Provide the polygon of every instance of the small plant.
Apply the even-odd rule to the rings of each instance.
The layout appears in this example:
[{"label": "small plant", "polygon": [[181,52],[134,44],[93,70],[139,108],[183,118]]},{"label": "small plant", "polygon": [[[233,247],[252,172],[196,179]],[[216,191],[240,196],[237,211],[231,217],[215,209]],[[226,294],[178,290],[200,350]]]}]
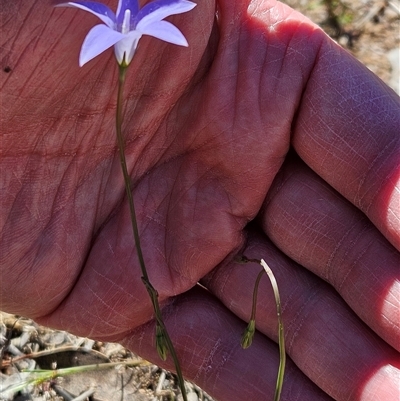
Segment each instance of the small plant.
[{"label": "small plant", "polygon": [[180,363],[162,317],[158,299],[158,293],[151,283],[148,274],[142,250],[131,186],[131,182],[127,167],[125,153],[125,145],[122,133],[122,126],[123,92],[127,70],[133,58],[140,39],[144,35],[152,36],[170,43],[182,46],[189,46],[180,30],[164,19],[169,16],[184,13],[193,9],[197,4],[186,0],[158,0],[151,2],[140,8],[137,0],[119,0],[116,14],[107,6],[101,3],[82,1],[74,1],[57,4],[56,7],[72,7],[86,11],[98,17],[104,23],[94,26],[88,33],[82,45],[78,64],[82,66],[114,45],[114,51],[119,71],[116,117],[116,134],[121,165],[129,207],[134,240],[142,275],[142,279],[152,303],[156,322],[156,348],[161,359],[166,360],[169,351],[173,359],[184,401],[187,401],[187,397]]},{"label": "small plant", "polygon": [[353,19],[353,15],[350,7],[340,0],[322,0],[322,1],[326,8],[328,17],[323,25],[329,26],[333,31],[331,34],[332,37],[337,38],[345,34],[345,25],[351,23]]},{"label": "small plant", "polygon": [[255,332],[256,324],[255,320],[256,316],[257,299],[259,284],[263,275],[266,274],[270,280],[274,294],[277,311],[278,327],[278,340],[280,357],[280,361],[277,378],[274,399],[274,401],[279,401],[282,389],[285,370],[286,360],[284,334],[284,330],[282,318],[281,304],[278,286],[273,272],[264,260],[252,259],[243,256],[237,261],[240,263],[256,263],[261,265],[262,269],[257,276],[253,292],[252,309],[248,325],[243,333],[241,341],[242,348],[246,349],[251,346]]}]

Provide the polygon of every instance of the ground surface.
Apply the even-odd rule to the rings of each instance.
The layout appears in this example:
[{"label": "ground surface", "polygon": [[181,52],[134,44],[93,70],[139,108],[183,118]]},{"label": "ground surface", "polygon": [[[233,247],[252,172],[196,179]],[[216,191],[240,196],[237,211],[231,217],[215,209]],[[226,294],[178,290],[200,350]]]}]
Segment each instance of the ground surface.
[{"label": "ground surface", "polygon": [[[75,400],[78,395],[86,391],[92,395],[81,397],[82,401],[110,401],[119,400],[142,401],[163,401],[179,399],[175,377],[154,365],[149,364],[117,344],[105,344],[76,337],[66,332],[54,331],[37,325],[29,319],[19,319],[15,316],[0,313],[0,360],[2,364],[0,372],[0,400],[32,400],[37,401],[52,400],[56,401]],[[384,81],[389,84],[399,93],[400,25],[400,1],[368,0],[287,0],[283,1],[303,13],[321,26],[339,43],[351,52]],[[39,384],[25,386],[15,393],[5,391],[13,386],[27,382],[34,374],[21,373],[21,369],[61,369],[73,366],[99,364],[119,361],[119,365],[103,370],[90,370],[74,375],[48,379]],[[190,401],[213,400],[193,384],[188,383]]]},{"label": "ground surface", "polygon": [[327,33],[362,62],[371,70],[400,94],[399,90],[400,76],[399,68],[400,58],[400,0],[284,0],[283,2],[301,12],[323,28]]}]

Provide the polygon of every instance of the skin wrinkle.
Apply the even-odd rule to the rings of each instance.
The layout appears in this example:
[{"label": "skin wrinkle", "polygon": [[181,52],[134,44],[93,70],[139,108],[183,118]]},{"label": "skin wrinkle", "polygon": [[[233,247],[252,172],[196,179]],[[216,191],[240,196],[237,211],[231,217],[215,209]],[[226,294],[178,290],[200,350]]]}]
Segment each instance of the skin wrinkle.
[{"label": "skin wrinkle", "polygon": [[[348,283],[347,282],[349,275],[353,273],[353,270],[357,268],[358,267],[358,263],[367,252],[365,248],[364,250],[360,251],[358,257],[352,260],[351,263],[346,263],[347,268],[347,272],[345,273],[341,279],[340,283],[337,282],[334,277],[333,278],[331,273],[330,276],[330,283],[331,281],[333,285],[341,294],[343,291],[343,286]],[[333,268],[329,271],[334,272]],[[336,278],[339,278],[337,274],[336,273]]]},{"label": "skin wrinkle", "polygon": [[[91,109],[93,102],[97,96],[93,93],[96,87],[97,87],[101,84],[101,80],[102,76],[107,73],[104,70],[101,75],[97,78],[90,80],[91,86],[84,96],[82,98],[82,108],[84,111],[83,113],[79,113],[75,118],[78,123],[81,119],[88,119],[88,121],[92,120],[97,114],[104,116],[105,111],[103,110],[94,111],[86,112],[86,108]],[[113,102],[113,107],[109,109],[115,110],[116,106],[115,102],[111,99],[112,93],[110,93],[109,96],[106,96],[106,100],[108,97],[108,104]],[[98,126],[102,126],[104,117],[103,119],[97,122]],[[103,93],[103,90],[98,91]],[[108,107],[106,107],[107,112]]]},{"label": "skin wrinkle", "polygon": [[[97,293],[92,290],[90,284],[89,285],[85,279],[84,280],[84,284],[86,287],[88,292],[92,294],[93,298],[98,300],[104,307],[105,305],[105,313],[101,320],[103,324],[104,324],[115,329],[116,327],[118,330],[118,326],[115,325],[111,323],[111,322],[115,320],[115,318],[114,313],[121,317],[126,318],[124,315],[117,312],[111,307],[109,303],[104,302],[97,294]],[[108,312],[108,317],[107,315]]]},{"label": "skin wrinkle", "polygon": [[[72,305],[74,309],[77,312],[75,316],[75,314],[71,314],[70,318],[74,319],[75,317],[79,315],[83,317],[84,319],[88,319],[88,316],[94,316],[104,324],[108,325],[108,327],[112,327],[112,326],[109,321],[105,322],[102,316],[97,313],[96,312],[95,308],[86,308],[83,306],[78,302],[73,302]],[[95,329],[94,327],[89,329],[87,337],[92,338],[96,338]],[[68,321],[65,321],[61,323],[63,325],[68,324]]]},{"label": "skin wrinkle", "polygon": [[[313,308],[309,305],[312,299],[314,303],[318,295],[319,291],[316,286],[308,290],[308,295],[305,301],[302,305],[298,310],[294,317],[289,324],[285,323],[286,328],[285,331],[285,335],[286,351],[288,354],[290,356],[295,345],[295,341],[302,329],[303,324],[307,318],[312,312]],[[291,335],[291,330],[293,332]],[[307,313],[304,312],[307,311]]]},{"label": "skin wrinkle", "polygon": [[[181,279],[182,278],[190,279],[190,277],[185,277],[183,276],[181,271],[178,271],[178,275]],[[175,263],[171,263],[169,264],[173,269],[176,264],[177,263]],[[167,216],[173,215],[173,213],[168,211]],[[207,242],[215,247],[216,247],[214,243],[209,242]],[[190,229],[189,230],[194,233],[196,232]],[[173,255],[173,253],[169,254],[172,255]],[[172,273],[170,273],[171,275],[172,278]],[[198,259],[200,256],[199,254]],[[171,258],[168,259],[171,260]],[[186,263],[188,263],[187,261]]]},{"label": "skin wrinkle", "polygon": [[[239,91],[239,77],[241,69],[241,62],[240,58],[235,56],[234,61],[236,60],[235,66],[232,72],[232,77],[234,77],[233,90],[234,94],[234,99],[240,99],[241,91]],[[239,108],[238,106],[238,102],[233,102],[233,116],[231,124],[231,129],[233,132],[237,131],[237,127],[238,123],[237,116],[242,114],[237,112]],[[238,27],[239,32],[237,34],[238,39],[237,42],[237,48],[235,48],[236,54],[241,54],[240,49],[242,45],[241,36],[242,38],[242,24],[239,24],[239,29]],[[240,131],[240,124],[239,129]]]},{"label": "skin wrinkle", "polygon": [[[152,143],[153,137],[157,134],[160,127],[158,126],[151,130],[145,129],[145,132],[154,133],[149,135],[145,135],[139,134],[135,136],[132,140],[127,140],[125,145],[128,168],[131,178],[131,182],[135,184],[131,187],[134,189],[134,187],[143,177],[146,174],[160,164],[159,164],[161,156],[153,161],[149,167],[148,163],[142,162],[142,155],[146,154],[146,150],[154,147],[154,144]],[[129,160],[133,160],[132,161],[130,166]],[[168,160],[164,162],[168,164]],[[128,106],[125,107],[128,109]]]},{"label": "skin wrinkle", "polygon": [[[12,41],[10,52],[11,53],[15,44],[15,40],[21,36],[21,34],[23,30],[23,26],[21,23],[20,26],[17,32],[14,34],[14,38],[16,38],[16,39]],[[28,9],[27,9],[21,5],[22,6],[18,8],[18,16],[20,15],[20,11],[23,7],[23,10],[27,12],[27,15],[29,15],[34,7],[34,4],[32,4],[32,6]],[[15,22],[14,18],[10,18],[10,20],[13,24]],[[10,13],[10,15],[15,15],[15,13]],[[23,17],[24,20],[27,17]],[[7,14],[7,9],[6,11],[6,16]],[[2,19],[3,21],[3,17],[2,15]],[[9,41],[5,42],[8,43],[8,42]]]},{"label": "skin wrinkle", "polygon": [[[24,85],[21,85],[19,91],[17,92],[17,96],[20,97],[24,97],[24,92],[26,89],[30,89],[30,82],[35,75],[36,75],[36,72],[33,68],[30,73],[26,78],[24,82]],[[21,62],[22,63],[24,62],[22,61],[26,56],[28,54],[31,52],[31,45],[35,44],[35,39],[32,37],[25,47],[19,55],[15,63],[15,67],[16,66]],[[36,87],[32,84],[32,88]]]},{"label": "skin wrinkle", "polygon": [[[396,142],[393,138],[393,141],[389,142],[381,152],[370,162],[369,166],[366,170],[364,176],[359,184],[360,188],[360,192],[362,192],[365,194],[358,195],[354,201],[355,205],[368,214],[370,209],[371,205],[376,202],[377,198],[381,196],[382,188],[378,187],[374,192],[368,193],[372,185],[368,185],[370,181],[374,180],[368,180],[370,175],[374,176],[375,174],[379,174],[379,166],[377,170],[377,166],[380,161],[384,165],[381,159],[384,159],[386,162],[391,159],[391,154],[385,154],[395,147]],[[386,179],[391,178],[386,176]],[[367,197],[366,201],[363,200]]]},{"label": "skin wrinkle", "polygon": [[[198,369],[198,373],[195,376],[195,380],[198,380],[200,376],[205,375],[205,376],[209,376],[210,371],[215,369],[212,368],[214,355],[220,347],[221,343],[221,339],[218,339],[215,343],[212,349],[208,352],[208,356],[205,358],[201,364]],[[218,368],[216,368],[217,372],[215,376],[214,375],[214,380],[216,380],[218,375]]]},{"label": "skin wrinkle", "polygon": [[[169,143],[167,143],[168,135],[167,131],[163,137],[163,143],[159,144],[160,140],[157,140],[156,134],[159,134],[162,129],[161,124],[154,133],[155,134],[150,135],[146,143],[145,142],[140,154],[152,154],[152,153],[156,155],[151,169],[157,168],[160,164],[164,164],[170,161],[169,160],[165,161],[161,160],[164,158],[167,158],[167,151],[174,139],[174,137],[170,138]],[[140,175],[143,175],[148,167],[145,163],[141,163],[141,158],[136,159],[135,168],[141,172]],[[129,148],[135,148],[136,146],[135,141],[127,141],[126,146],[126,150],[129,151]],[[133,174],[133,168],[130,172],[131,177]],[[165,151],[160,151],[160,149],[165,149]],[[132,188],[134,184],[134,181],[132,181]]]},{"label": "skin wrinkle", "polygon": [[[32,36],[36,39],[36,42],[33,47],[33,52],[35,52],[40,44],[41,40],[42,37],[46,37],[51,35],[51,29],[49,33],[45,32],[48,25],[48,20],[44,18],[44,21],[40,21],[40,22],[37,27],[37,31],[36,32],[32,32]],[[52,51],[54,47],[50,47],[49,51],[44,53],[42,60],[43,63],[46,64],[50,58],[54,56]],[[54,9],[50,14],[49,20],[50,19],[52,19],[54,13]],[[29,18],[29,15],[26,17]]]},{"label": "skin wrinkle", "polygon": [[[369,248],[369,244],[374,245],[374,241],[371,237],[369,243],[362,247],[355,257],[350,257],[350,253],[352,250],[357,248],[356,245],[359,241],[363,239],[363,234],[369,233],[371,231],[366,225],[363,232],[362,229],[359,234],[351,245],[347,247],[344,254],[341,258],[343,261],[342,266],[346,265],[348,269],[346,274],[344,274],[342,279],[340,283],[337,283],[332,277],[332,283],[338,291],[341,291],[343,286],[346,282],[347,278],[353,271],[353,269],[359,269],[359,267],[362,263],[363,259],[366,255]],[[345,263],[346,259],[349,262]],[[369,270],[372,275],[372,272],[369,268]],[[330,270],[334,271],[335,269]]]},{"label": "skin wrinkle", "polygon": [[[266,55],[264,51],[263,56],[263,57],[260,64],[261,64],[261,68],[259,76],[258,84],[258,88],[261,88],[265,72],[266,59]],[[260,90],[257,91],[258,108],[258,112],[259,116],[262,116],[262,111],[261,107],[262,101],[261,102],[262,96],[262,91]],[[265,39],[264,34],[263,37]]]},{"label": "skin wrinkle", "polygon": [[[211,349],[207,351],[207,354],[202,363],[198,368],[197,372],[195,376],[194,376],[196,381],[202,376],[204,376],[212,378],[212,384],[209,382],[212,386],[217,386],[221,372],[224,368],[225,364],[229,359],[234,352],[236,347],[232,347],[227,350],[226,351],[226,347],[223,347],[223,342],[221,338],[219,338],[213,342],[213,345]],[[215,354],[219,354],[223,350],[225,350],[220,362],[219,356],[215,357]],[[231,332],[230,331],[228,326],[227,333]],[[217,360],[214,364],[214,357]]]},{"label": "skin wrinkle", "polygon": [[[163,213],[162,210],[169,204],[171,193],[167,193],[161,197],[161,199],[154,206],[154,211],[153,215],[146,213],[144,217],[146,224],[143,228],[141,225],[141,232],[143,236],[150,227],[151,223],[155,223],[159,226],[165,228],[164,241],[164,254],[168,255],[166,247],[167,236],[168,234],[167,227],[167,223],[162,220]],[[155,197],[152,194],[152,189],[150,185],[149,185],[146,191],[146,198],[145,203],[150,204],[154,204],[156,201]],[[160,257],[163,254],[160,249],[157,248],[155,249],[160,251]],[[165,261],[169,260],[169,256],[165,256]],[[168,217],[169,213],[167,211],[166,216]]]},{"label": "skin wrinkle", "polygon": [[[147,126],[144,131],[148,132],[153,133],[150,138],[151,140],[154,135],[158,131],[160,127],[160,123],[161,119],[159,117],[157,125],[154,125],[154,119],[152,115],[150,117],[149,113],[142,114],[140,110],[136,110],[136,104],[134,107],[130,107],[130,110],[135,110],[135,112],[141,116],[142,120],[139,120],[140,125],[143,125],[142,121],[148,121],[154,126]],[[164,111],[165,116],[168,116],[171,112],[173,108],[176,104],[176,101],[179,97],[187,88],[180,86],[176,87],[171,83],[169,90],[162,93],[176,93],[175,98],[174,96],[175,101],[171,101],[169,106]],[[154,85],[151,81],[150,84],[151,88],[146,89],[149,93],[148,98],[151,93],[154,98],[154,95],[151,89]],[[157,96],[157,100],[162,100],[163,96],[160,95],[161,91],[159,89],[156,94]],[[148,141],[139,153],[142,154],[146,148],[151,144]],[[133,99],[128,92],[128,99]],[[142,93],[140,100],[143,101],[143,95]],[[156,107],[153,103],[152,108]],[[173,88],[180,88],[178,90]],[[161,57],[159,54],[157,57]],[[134,103],[137,103],[136,99]],[[163,102],[167,104],[169,103]],[[144,103],[146,102],[141,102]]]},{"label": "skin wrinkle", "polygon": [[[111,284],[107,292],[110,292],[110,288],[112,287],[116,287],[118,289],[117,293],[122,294],[120,293],[125,294],[130,298],[134,300],[136,300],[135,299],[131,293],[127,291],[125,291],[123,287],[116,284],[115,280],[113,280],[109,279],[105,274],[101,274],[97,269],[93,268],[92,271],[97,275],[107,282]],[[122,317],[126,317],[123,315],[116,311],[116,314],[121,316]],[[90,285],[85,279],[84,283],[89,287]],[[107,293],[105,295],[107,298]],[[121,272],[123,271],[121,268]]]},{"label": "skin wrinkle", "polygon": [[[14,180],[12,180],[13,186],[15,186],[16,181],[18,185],[14,191],[7,190],[7,193],[12,196],[11,205],[6,207],[5,204],[6,202],[2,203],[2,208],[6,213],[6,217],[4,223],[2,224],[1,237],[1,243],[6,240],[4,233],[5,229],[3,228],[6,227],[9,222],[12,215],[13,209],[17,206],[15,206],[18,196],[23,190],[23,184],[22,178],[17,177],[14,169],[12,173],[14,177]],[[25,173],[27,168],[27,162],[23,167],[24,171],[21,177],[25,177]],[[6,185],[7,189],[10,189],[10,185]],[[15,191],[15,196],[14,194]]]},{"label": "skin wrinkle", "polygon": [[[104,326],[111,328],[110,332],[114,335],[125,332],[127,326],[126,322],[132,321],[132,318],[127,315],[123,314],[119,312],[114,308],[112,308],[109,302],[105,302],[96,292],[92,290],[92,286],[83,278],[83,284],[88,292],[90,293],[93,299],[98,301],[105,308],[101,309],[102,313],[96,314],[95,310],[97,307],[97,303],[93,303],[90,308],[86,308],[78,302],[72,302],[72,306],[74,309],[77,307],[83,311],[88,315],[96,316],[102,327],[101,330],[102,333],[107,333],[107,330]],[[87,337],[98,337],[98,335],[94,336],[91,334],[95,332],[95,329],[99,330],[93,326],[89,332]],[[122,321],[125,324],[121,324]],[[99,324],[95,325],[99,327]],[[118,316],[121,318],[120,320]]]},{"label": "skin wrinkle", "polygon": [[[9,222],[11,226],[13,224],[10,220],[11,216],[15,216],[18,215],[18,210],[14,209],[21,207],[17,204],[17,200],[19,200],[24,197],[24,195],[26,191],[26,187],[22,186],[20,186],[16,195],[15,196],[9,212],[6,219],[5,225],[6,227]],[[27,177],[27,172],[28,166],[27,168],[28,162],[25,166],[25,171],[24,169],[23,177]],[[6,242],[6,238],[3,233],[2,236],[2,243]],[[28,213],[30,211],[28,207],[24,201],[23,206],[24,208],[28,209]],[[4,228],[3,227],[2,233],[4,232]],[[32,225],[35,226],[36,228],[36,225]],[[31,176],[31,174],[28,175]]]},{"label": "skin wrinkle", "polygon": [[[355,221],[348,228],[342,227],[347,229],[343,234],[340,239],[336,244],[334,248],[330,253],[330,255],[326,263],[325,272],[322,276],[326,279],[332,284],[339,290],[340,290],[343,284],[343,280],[339,286],[336,280],[338,274],[332,275],[338,272],[336,271],[334,261],[338,255],[339,251],[344,247],[345,248],[344,255],[339,258],[343,261],[346,261],[350,251],[356,244],[360,238],[364,235],[367,230],[366,225],[361,232],[357,233],[355,238],[353,240],[351,234],[357,230],[354,229],[359,227],[359,221]],[[347,262],[346,265],[354,266],[356,261],[355,260],[351,263]],[[349,269],[348,273],[351,271]]]}]

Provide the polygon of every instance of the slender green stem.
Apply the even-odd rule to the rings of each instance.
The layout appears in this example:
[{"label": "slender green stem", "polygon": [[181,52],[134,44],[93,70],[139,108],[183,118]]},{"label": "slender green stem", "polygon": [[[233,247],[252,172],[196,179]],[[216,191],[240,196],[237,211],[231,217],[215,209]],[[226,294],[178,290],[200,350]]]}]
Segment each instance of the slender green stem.
[{"label": "slender green stem", "polygon": [[262,276],[265,272],[264,270],[261,270],[257,277],[253,292],[252,309],[250,319],[248,325],[245,330],[242,336],[241,341],[241,345],[244,350],[251,346],[254,336],[256,328],[256,324],[255,320],[256,316],[257,298],[258,290],[260,281]]},{"label": "slender green stem", "polygon": [[174,347],[171,339],[163,321],[161,311],[159,306],[158,297],[157,291],[153,288],[150,282],[142,278],[145,285],[152,300],[153,305],[155,313],[156,322],[160,327],[163,332],[167,347],[171,354],[172,359],[173,359],[178,379],[178,383],[181,390],[184,401],[187,401],[186,389],[185,387],[184,380],[179,360]]},{"label": "slender green stem", "polygon": [[[132,193],[130,177],[127,168],[125,153],[125,146],[122,134],[122,119],[123,97],[123,90],[126,76],[127,64],[119,65],[119,73],[116,118],[116,125],[117,139],[120,158],[120,162],[123,174],[126,192],[128,200],[134,239],[140,266],[142,275],[142,280],[151,299],[154,310],[156,322],[160,328],[167,347],[173,359],[178,378],[179,385],[184,401],[188,401],[181,367],[174,347],[167,330],[163,321],[158,299],[158,294],[150,282],[144,260],[141,245],[136,215]],[[162,352],[159,356],[166,356],[166,352]]]},{"label": "slender green stem", "polygon": [[135,243],[141,271],[143,278],[148,281],[148,276],[144,261],[140,240],[133,198],[132,194],[130,177],[127,168],[125,153],[125,146],[122,131],[122,118],[123,96],[123,90],[126,76],[127,66],[119,65],[119,70],[118,91],[117,98],[116,121],[116,127],[117,137],[120,159],[121,166],[124,178],[125,187],[129,205],[132,226]]},{"label": "slender green stem", "polygon": [[265,272],[264,270],[261,270],[256,279],[256,281],[253,293],[252,310],[250,320],[255,320],[256,316],[256,312],[257,300],[259,284],[262,277]]}]

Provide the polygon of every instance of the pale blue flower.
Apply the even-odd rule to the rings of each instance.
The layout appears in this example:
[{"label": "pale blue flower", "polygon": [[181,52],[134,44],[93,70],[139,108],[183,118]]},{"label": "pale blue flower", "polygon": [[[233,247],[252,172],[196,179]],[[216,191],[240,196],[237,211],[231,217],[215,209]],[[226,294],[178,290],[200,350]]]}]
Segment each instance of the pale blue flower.
[{"label": "pale blue flower", "polygon": [[144,35],[149,35],[173,44],[188,46],[186,39],[177,27],[163,19],[169,16],[186,12],[192,10],[197,4],[186,0],[157,0],[149,3],[140,9],[137,0],[119,0],[116,14],[114,14],[108,6],[100,3],[88,1],[75,1],[58,4],[55,7],[75,7],[90,12],[102,20],[104,24],[96,25],[91,29],[83,42],[79,59],[79,66],[83,65],[109,48],[113,45],[118,63],[127,65],[131,62],[140,38]]}]

